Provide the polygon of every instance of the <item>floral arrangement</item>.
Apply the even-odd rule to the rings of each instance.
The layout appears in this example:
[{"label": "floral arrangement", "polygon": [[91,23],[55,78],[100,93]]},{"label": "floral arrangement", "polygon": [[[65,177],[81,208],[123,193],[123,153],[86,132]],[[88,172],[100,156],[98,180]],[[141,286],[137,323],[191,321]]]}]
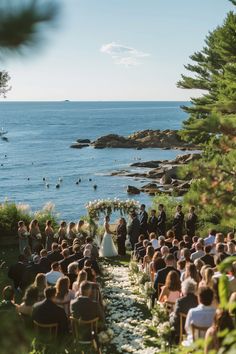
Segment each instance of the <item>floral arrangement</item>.
[{"label": "floral arrangement", "polygon": [[105,215],[111,215],[112,212],[120,211],[121,216],[137,211],[140,207],[140,203],[136,201],[131,199],[127,199],[126,201],[123,201],[117,198],[116,198],[112,200],[110,199],[99,199],[92,202],[91,200],[86,206],[85,206],[88,212],[90,219],[93,219],[98,220],[102,212]]}]

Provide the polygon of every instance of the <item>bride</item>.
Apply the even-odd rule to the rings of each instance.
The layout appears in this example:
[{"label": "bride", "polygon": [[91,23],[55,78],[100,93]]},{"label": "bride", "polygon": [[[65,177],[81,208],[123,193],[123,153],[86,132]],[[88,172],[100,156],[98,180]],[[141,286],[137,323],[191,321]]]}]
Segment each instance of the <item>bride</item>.
[{"label": "bride", "polygon": [[118,252],[112,238],[112,232],[110,231],[110,227],[109,223],[110,219],[108,215],[107,217],[106,215],[104,224],[105,230],[105,231],[101,244],[100,248],[100,252],[99,252],[101,257],[114,257],[118,255]]}]

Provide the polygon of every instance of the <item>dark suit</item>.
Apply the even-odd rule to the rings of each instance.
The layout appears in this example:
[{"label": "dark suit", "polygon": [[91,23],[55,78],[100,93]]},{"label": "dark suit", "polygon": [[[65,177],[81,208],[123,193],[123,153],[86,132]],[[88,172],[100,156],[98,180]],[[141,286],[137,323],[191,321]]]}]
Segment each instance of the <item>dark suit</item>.
[{"label": "dark suit", "polygon": [[63,259],[63,257],[61,253],[59,252],[61,251],[52,251],[54,252],[49,252],[47,258],[50,263],[50,265],[54,262],[58,262]]},{"label": "dark suit", "polygon": [[71,302],[71,312],[74,318],[80,318],[83,320],[91,320],[97,317],[103,322],[104,322],[104,313],[101,307],[98,303],[93,301],[89,298],[87,297],[79,296],[79,297]]},{"label": "dark suit", "polygon": [[40,272],[45,273],[49,272],[51,267],[50,266],[50,262],[47,257],[42,257],[40,260],[39,264],[40,268]]},{"label": "dark suit", "polygon": [[68,258],[64,258],[63,260],[59,261],[59,264],[63,273],[66,274],[67,272],[68,265],[71,263],[70,257],[66,257]]},{"label": "dark suit", "polygon": [[21,262],[19,262],[11,266],[10,267],[8,273],[8,277],[13,280],[15,289],[20,288],[24,288],[25,284],[24,282],[26,270],[26,265]]},{"label": "dark suit", "polygon": [[98,264],[96,260],[92,260],[92,259],[88,257],[85,257],[81,258],[78,262],[78,266],[80,271],[81,270],[84,268],[84,264],[86,260],[90,260],[92,264],[91,263],[91,267],[95,272],[96,274],[100,274],[100,269]]},{"label": "dark suit", "polygon": [[123,257],[126,253],[125,244],[127,234],[127,230],[126,225],[118,225],[116,231],[117,238],[118,252],[119,255],[123,255]]},{"label": "dark suit", "polygon": [[213,269],[215,266],[214,257],[212,255],[208,254],[204,255],[204,256],[200,258],[206,265],[210,265]]},{"label": "dark suit", "polygon": [[155,216],[151,216],[148,220],[148,232],[150,233],[155,232],[153,233],[157,234],[158,226],[158,218]]},{"label": "dark suit", "polygon": [[177,212],[175,215],[173,222],[173,226],[172,227],[175,233],[175,238],[179,240],[182,240],[183,233],[184,219],[184,214],[181,212]]},{"label": "dark suit", "polygon": [[132,244],[132,249],[134,249],[134,245],[138,242],[138,238],[140,234],[140,222],[138,218],[136,217],[134,218],[133,218],[131,223],[128,228],[128,233],[130,238],[131,246]]},{"label": "dark suit", "polygon": [[165,236],[166,230],[166,214],[164,210],[160,212],[157,219],[158,219],[157,231],[159,236],[163,235],[164,236]]},{"label": "dark suit", "polygon": [[[177,300],[175,306],[174,311],[171,317],[170,321],[175,330],[176,337],[177,336],[178,336],[180,332],[180,313],[183,313],[187,315],[187,314],[190,309],[198,306],[198,301],[197,296],[191,293],[187,295],[178,299]],[[183,323],[183,327],[184,329],[184,325]]]},{"label": "dark suit", "polygon": [[175,268],[171,266],[168,266],[164,268],[159,270],[156,275],[156,277],[154,283],[154,287],[157,291],[158,285],[159,283],[164,284],[165,284],[166,278],[169,272],[173,270],[177,272],[179,275],[180,278],[180,271]]},{"label": "dark suit", "polygon": [[58,325],[58,333],[61,334],[66,334],[69,332],[68,329],[68,322],[67,317],[65,311],[50,300],[46,299],[42,301],[37,303],[33,305],[32,319],[40,323],[44,324],[48,324],[57,323]]},{"label": "dark suit", "polygon": [[197,219],[198,219],[196,214],[194,213],[189,213],[187,217],[186,224],[186,232],[188,236],[192,238],[195,234],[196,228]]},{"label": "dark suit", "polygon": [[81,251],[74,253],[67,258],[70,260],[70,264],[71,263],[75,261],[77,261],[83,258],[83,254]]},{"label": "dark suit", "polygon": [[148,227],[148,213],[144,210],[145,211],[141,211],[139,215],[140,227],[140,233],[146,235],[147,235]]}]

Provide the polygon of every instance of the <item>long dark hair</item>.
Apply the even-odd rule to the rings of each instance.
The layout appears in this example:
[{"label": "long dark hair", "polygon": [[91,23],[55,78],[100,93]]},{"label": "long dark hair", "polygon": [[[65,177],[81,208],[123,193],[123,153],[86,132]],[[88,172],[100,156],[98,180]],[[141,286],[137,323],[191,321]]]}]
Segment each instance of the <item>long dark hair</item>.
[{"label": "long dark hair", "polygon": [[181,284],[180,280],[179,275],[176,271],[173,270],[168,273],[165,283],[165,285],[168,289],[170,291],[181,291]]}]

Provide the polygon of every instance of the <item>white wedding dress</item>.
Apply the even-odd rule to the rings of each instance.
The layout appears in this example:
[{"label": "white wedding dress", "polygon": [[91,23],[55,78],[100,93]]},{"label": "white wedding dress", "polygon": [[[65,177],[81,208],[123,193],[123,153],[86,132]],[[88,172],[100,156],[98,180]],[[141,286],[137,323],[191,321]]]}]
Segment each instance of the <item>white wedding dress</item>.
[{"label": "white wedding dress", "polygon": [[115,257],[119,254],[118,253],[117,249],[113,241],[112,237],[113,236],[106,231],[109,230],[109,226],[110,225],[106,224],[103,226],[105,227],[105,231],[100,247],[99,253],[101,257]]}]

